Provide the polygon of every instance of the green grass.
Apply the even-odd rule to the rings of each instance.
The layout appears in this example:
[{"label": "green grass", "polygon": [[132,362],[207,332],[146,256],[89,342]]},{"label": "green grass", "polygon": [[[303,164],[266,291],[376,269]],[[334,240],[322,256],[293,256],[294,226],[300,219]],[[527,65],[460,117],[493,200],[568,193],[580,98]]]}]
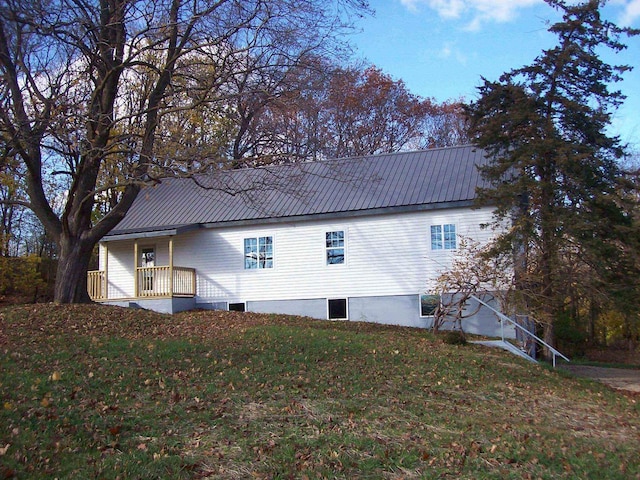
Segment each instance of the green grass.
[{"label": "green grass", "polygon": [[346,479],[477,478],[640,478],[638,451],[640,411],[635,398],[618,394],[602,386],[520,360],[502,351],[475,346],[449,346],[422,330],[227,312],[196,312],[169,317],[148,312],[96,306],[47,306],[12,307],[0,311],[0,479],[7,478],[206,478],[237,479],[342,478]]}]

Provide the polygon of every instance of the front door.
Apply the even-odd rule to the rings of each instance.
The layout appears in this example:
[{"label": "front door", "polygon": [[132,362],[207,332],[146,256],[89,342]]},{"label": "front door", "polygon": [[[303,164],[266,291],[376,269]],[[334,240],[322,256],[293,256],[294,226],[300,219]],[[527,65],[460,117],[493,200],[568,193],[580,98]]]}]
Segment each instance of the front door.
[{"label": "front door", "polygon": [[153,292],[154,275],[154,271],[152,267],[155,267],[155,249],[152,247],[146,247],[142,248],[141,255],[141,267],[144,268],[142,275],[142,290],[148,292]]}]

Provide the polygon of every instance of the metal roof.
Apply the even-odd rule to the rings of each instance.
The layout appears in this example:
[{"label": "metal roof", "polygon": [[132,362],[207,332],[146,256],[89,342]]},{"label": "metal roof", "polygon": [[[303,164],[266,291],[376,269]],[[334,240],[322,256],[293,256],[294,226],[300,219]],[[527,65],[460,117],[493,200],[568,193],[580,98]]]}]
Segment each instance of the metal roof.
[{"label": "metal roof", "polygon": [[157,185],[143,188],[126,216],[107,236],[104,240],[146,232],[180,231],[201,226],[211,227],[234,224],[273,222],[320,216],[339,217],[397,211],[405,211],[444,208],[472,204],[477,186],[486,187],[476,167],[487,163],[484,151],[471,145],[435,149],[285,165],[235,170],[223,170],[211,175],[192,178],[166,178]]}]

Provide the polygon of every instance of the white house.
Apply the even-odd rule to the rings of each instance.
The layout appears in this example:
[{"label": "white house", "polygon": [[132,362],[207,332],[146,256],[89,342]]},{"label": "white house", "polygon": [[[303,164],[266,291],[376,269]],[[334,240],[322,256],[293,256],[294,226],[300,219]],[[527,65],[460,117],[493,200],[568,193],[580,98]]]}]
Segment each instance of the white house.
[{"label": "white house", "polygon": [[[93,299],[106,303],[147,308],[171,313],[192,308],[222,309],[303,315],[324,319],[339,319],[427,327],[432,321],[426,289],[427,282],[448,265],[462,235],[485,243],[493,232],[480,227],[492,219],[492,208],[472,208],[476,187],[484,184],[476,167],[487,162],[483,151],[472,146],[464,146],[308,163],[226,171],[194,179],[168,179],[142,190],[125,219],[100,243],[100,270],[89,274],[89,290]],[[464,324],[467,332],[498,335],[499,324],[493,315],[482,312]]]}]

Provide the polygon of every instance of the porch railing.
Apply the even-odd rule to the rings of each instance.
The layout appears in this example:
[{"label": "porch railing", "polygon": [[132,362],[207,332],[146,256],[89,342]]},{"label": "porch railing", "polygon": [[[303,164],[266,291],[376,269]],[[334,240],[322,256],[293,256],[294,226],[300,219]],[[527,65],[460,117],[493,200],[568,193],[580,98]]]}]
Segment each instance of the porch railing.
[{"label": "porch railing", "polygon": [[[137,267],[135,276],[137,297],[147,298],[156,297],[181,296],[195,296],[196,290],[196,276],[194,268],[161,266],[154,267]],[[88,291],[91,299],[96,300],[108,300],[106,280],[106,273],[103,271],[90,271],[88,274]]]},{"label": "porch railing", "polygon": [[158,266],[154,267],[137,267],[138,297],[179,296],[191,296],[195,295],[195,269],[183,267],[173,267],[173,276],[169,266]]},{"label": "porch railing", "polygon": [[87,288],[89,295],[92,300],[102,300],[107,298],[106,271],[89,271],[87,281]]}]

